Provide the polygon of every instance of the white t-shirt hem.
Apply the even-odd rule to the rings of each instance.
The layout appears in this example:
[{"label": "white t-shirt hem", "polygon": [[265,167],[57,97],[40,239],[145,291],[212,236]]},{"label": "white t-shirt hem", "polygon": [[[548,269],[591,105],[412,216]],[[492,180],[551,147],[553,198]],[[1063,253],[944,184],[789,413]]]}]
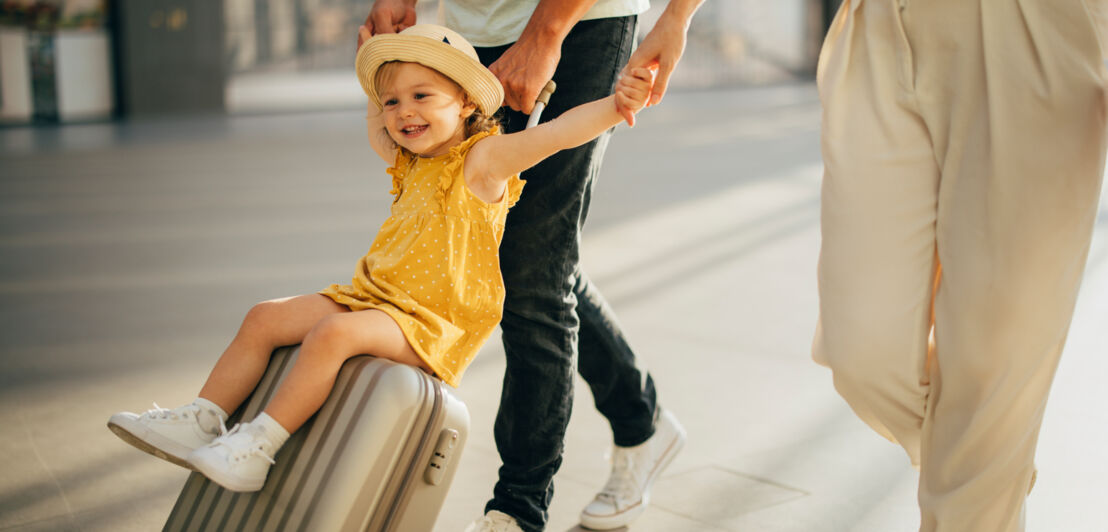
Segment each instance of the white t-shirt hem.
[{"label": "white t-shirt hem", "polygon": [[[490,47],[506,45],[518,40],[539,0],[441,0],[439,8],[440,23],[460,33],[475,47]],[[590,20],[637,15],[649,9],[649,0],[598,0],[596,4],[583,16],[581,20]]]}]

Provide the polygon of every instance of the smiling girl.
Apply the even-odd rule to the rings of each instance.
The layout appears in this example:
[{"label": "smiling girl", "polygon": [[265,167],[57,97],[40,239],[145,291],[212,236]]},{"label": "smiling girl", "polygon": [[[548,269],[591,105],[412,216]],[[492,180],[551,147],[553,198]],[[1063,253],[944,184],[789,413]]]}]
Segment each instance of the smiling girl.
[{"label": "smiling girl", "polygon": [[[503,90],[497,78],[480,64],[472,47],[459,34],[437,25],[415,25],[398,34],[366,35],[356,59],[357,74],[369,99],[369,138],[372,148],[391,165],[393,207],[367,254],[359,261],[350,285],[332,285],[318,293],[261,302],[251,309],[194,402],[171,410],[158,408],[139,414],[124,412],[111,416],[108,426],[128,443],[176,464],[196,469],[220,485],[235,491],[261,490],[277,449],[324,403],[345,360],[366,353],[420,368],[454,386],[500,320],[504,296],[498,253],[507,211],[518,200],[524,185],[517,175],[559,150],[582,145],[633,114],[621,115],[616,106],[636,113],[646,102],[654,76],[649,69],[637,69],[618,83],[612,96],[576,107],[550,122],[513,134],[501,135],[493,116],[503,102]],[[261,415],[221,435],[223,420],[244,401],[258,383],[275,347],[302,344],[295,365]]]}]

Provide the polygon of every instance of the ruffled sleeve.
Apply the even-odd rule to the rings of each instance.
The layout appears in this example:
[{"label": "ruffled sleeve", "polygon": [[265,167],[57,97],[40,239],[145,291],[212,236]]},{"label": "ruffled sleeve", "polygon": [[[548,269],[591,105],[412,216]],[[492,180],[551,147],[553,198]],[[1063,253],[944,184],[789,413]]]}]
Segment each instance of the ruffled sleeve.
[{"label": "ruffled sleeve", "polygon": [[517,174],[510,177],[507,183],[506,198],[506,205],[508,209],[512,208],[519,200],[526,181],[522,180]]},{"label": "ruffled sleeve", "polygon": [[455,177],[463,174],[465,156],[475,143],[489,136],[499,134],[499,127],[495,127],[490,130],[477,133],[450,149],[448,156],[443,164],[443,170],[440,174],[435,195],[440,204],[445,207],[447,195]]},{"label": "ruffled sleeve", "polygon": [[396,154],[393,166],[388,168],[386,172],[392,176],[392,188],[390,193],[398,197],[403,189],[403,180],[407,173],[411,167],[411,161],[413,156],[401,148],[397,147]]}]

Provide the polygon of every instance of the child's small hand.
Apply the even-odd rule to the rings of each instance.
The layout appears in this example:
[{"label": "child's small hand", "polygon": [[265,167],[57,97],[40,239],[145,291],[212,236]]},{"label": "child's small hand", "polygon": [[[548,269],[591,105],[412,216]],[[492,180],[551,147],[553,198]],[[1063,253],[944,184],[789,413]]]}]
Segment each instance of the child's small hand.
[{"label": "child's small hand", "polygon": [[620,77],[615,88],[615,99],[617,111],[622,115],[629,125],[633,127],[635,122],[634,115],[645,106],[650,96],[658,66],[654,64],[649,67],[640,67],[632,69]]}]

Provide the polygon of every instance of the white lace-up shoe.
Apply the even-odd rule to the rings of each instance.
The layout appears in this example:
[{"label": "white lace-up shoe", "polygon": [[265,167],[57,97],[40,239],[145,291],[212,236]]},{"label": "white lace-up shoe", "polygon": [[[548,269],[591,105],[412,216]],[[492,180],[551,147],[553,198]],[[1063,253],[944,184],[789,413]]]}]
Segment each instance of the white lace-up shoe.
[{"label": "white lace-up shoe", "polygon": [[482,517],[470,524],[465,530],[465,532],[523,532],[521,528],[514,518],[502,512],[495,510],[491,510]]},{"label": "white lace-up shoe", "polygon": [[109,429],[126,442],[143,451],[183,467],[191,468],[186,458],[192,451],[209,443],[223,431],[223,421],[218,415],[195,404],[185,405],[172,410],[161,408],[155,403],[153,409],[140,414],[122,412],[112,415],[108,422]]},{"label": "white lace-up shoe", "polygon": [[632,447],[614,447],[612,454],[612,472],[605,486],[582,512],[580,518],[582,526],[596,530],[608,530],[628,525],[641,515],[649,503],[649,491],[653,482],[684,446],[686,433],[673,415],[663,409],[655,424],[655,432],[645,443]]},{"label": "white lace-up shoe", "polygon": [[274,446],[261,427],[248,423],[237,425],[225,434],[217,438],[208,445],[198,448],[189,455],[188,460],[192,467],[213,481],[227,489],[239,492],[257,491],[262,488],[271,465],[275,463],[273,457],[275,451]]}]

